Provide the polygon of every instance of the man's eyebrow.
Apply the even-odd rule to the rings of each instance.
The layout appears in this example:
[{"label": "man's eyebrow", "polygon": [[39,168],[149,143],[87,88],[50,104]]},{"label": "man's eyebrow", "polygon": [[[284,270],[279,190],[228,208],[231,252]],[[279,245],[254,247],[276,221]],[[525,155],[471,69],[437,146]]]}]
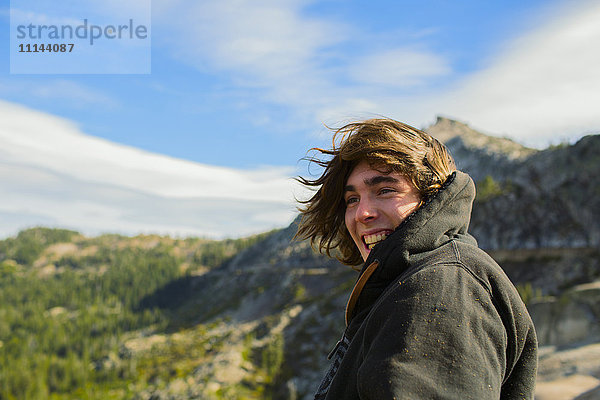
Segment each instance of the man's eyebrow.
[{"label": "man's eyebrow", "polygon": [[[399,182],[399,180],[391,176],[387,175],[378,175],[371,178],[365,179],[364,182],[366,185],[371,187],[381,183],[395,183]],[[351,191],[355,191],[355,189],[354,185],[346,185],[344,188],[344,193]]]},{"label": "man's eyebrow", "polygon": [[374,186],[381,183],[395,183],[399,182],[399,180],[391,176],[387,175],[378,175],[368,179],[364,179],[364,183],[368,186]]}]

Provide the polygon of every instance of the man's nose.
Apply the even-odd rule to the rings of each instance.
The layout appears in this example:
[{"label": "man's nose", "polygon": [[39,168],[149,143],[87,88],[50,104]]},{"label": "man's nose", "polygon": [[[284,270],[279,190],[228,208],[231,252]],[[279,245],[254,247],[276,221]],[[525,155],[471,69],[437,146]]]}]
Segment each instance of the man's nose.
[{"label": "man's nose", "polygon": [[367,197],[364,197],[359,201],[356,217],[359,222],[366,222],[376,218],[377,214],[377,209],[373,201]]}]

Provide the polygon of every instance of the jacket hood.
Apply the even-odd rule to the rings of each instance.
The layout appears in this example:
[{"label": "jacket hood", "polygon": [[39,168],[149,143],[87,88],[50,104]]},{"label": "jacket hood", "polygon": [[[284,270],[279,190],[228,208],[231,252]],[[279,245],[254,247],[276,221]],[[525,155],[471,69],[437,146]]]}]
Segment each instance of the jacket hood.
[{"label": "jacket hood", "polygon": [[[446,181],[437,193],[428,198],[423,205],[401,223],[391,235],[372,249],[363,267],[359,281],[363,280],[364,289],[361,288],[360,293],[353,293],[358,301],[357,308],[361,308],[369,303],[368,298],[376,297],[388,284],[406,270],[414,259],[422,257],[426,253],[435,249],[454,239],[466,242],[476,246],[477,242],[468,232],[473,200],[475,196],[475,186],[471,178],[465,173],[456,170]],[[374,262],[378,264],[375,268],[369,268]],[[369,276],[361,276],[367,271]],[[386,262],[389,258],[395,262]]]}]

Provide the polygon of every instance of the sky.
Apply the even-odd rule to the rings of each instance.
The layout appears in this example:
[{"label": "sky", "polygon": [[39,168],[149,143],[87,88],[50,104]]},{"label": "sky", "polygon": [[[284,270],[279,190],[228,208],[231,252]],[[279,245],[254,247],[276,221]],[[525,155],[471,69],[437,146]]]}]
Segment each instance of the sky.
[{"label": "sky", "polygon": [[[329,147],[331,136],[329,129],[353,120],[383,115],[423,128],[433,123],[438,114],[459,120],[487,134],[507,137],[537,149],[600,131],[600,1],[533,0],[527,1],[428,1],[182,0],[78,1],[14,0],[0,3],[1,58],[0,87],[0,238],[14,235],[21,229],[39,225],[74,229],[88,235],[155,233],[177,236],[238,237],[288,225],[297,213],[294,198],[308,195],[292,178],[313,172],[302,159],[310,147]],[[19,73],[11,68],[17,58],[12,19],[25,18],[35,22],[74,21],[73,7],[79,7],[90,22],[109,23],[148,18],[147,50],[100,39],[93,49],[100,58],[85,65],[82,71],[56,73],[49,54],[36,54],[35,65],[43,73]],[[137,62],[141,73],[103,73],[93,68],[111,65],[123,70],[127,60]]]}]

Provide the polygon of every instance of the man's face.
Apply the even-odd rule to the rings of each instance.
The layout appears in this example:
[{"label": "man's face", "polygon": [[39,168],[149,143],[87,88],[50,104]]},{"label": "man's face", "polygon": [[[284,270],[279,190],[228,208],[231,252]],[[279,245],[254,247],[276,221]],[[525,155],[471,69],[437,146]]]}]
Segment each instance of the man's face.
[{"label": "man's face", "polygon": [[353,170],[347,180],[344,191],[344,198],[346,206],[345,219],[345,225],[365,261],[372,247],[377,243],[383,240],[397,228],[403,220],[419,206],[420,198],[418,191],[412,183],[402,175],[396,172],[384,173],[373,168],[365,161],[361,161]]}]

